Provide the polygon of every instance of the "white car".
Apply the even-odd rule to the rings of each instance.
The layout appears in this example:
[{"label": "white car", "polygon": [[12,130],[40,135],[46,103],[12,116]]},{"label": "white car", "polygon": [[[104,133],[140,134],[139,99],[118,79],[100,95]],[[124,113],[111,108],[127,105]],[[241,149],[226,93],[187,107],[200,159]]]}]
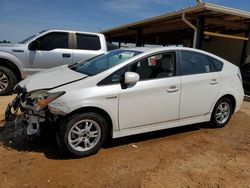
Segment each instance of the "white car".
[{"label": "white car", "polygon": [[20,106],[25,122],[27,135],[36,135],[40,133],[40,129],[46,124],[57,126],[57,140],[62,150],[74,156],[83,157],[97,152],[109,136],[115,138],[191,124],[210,121],[216,127],[223,127],[229,122],[231,115],[239,110],[243,100],[243,92],[241,75],[238,67],[221,58],[206,52],[189,48],[171,47],[162,48],[139,48],[115,50],[70,66],[65,65],[47,70],[29,77],[18,84],[14,89],[18,94],[17,98],[9,105],[6,111],[6,119],[10,121],[16,119],[16,112]]}]

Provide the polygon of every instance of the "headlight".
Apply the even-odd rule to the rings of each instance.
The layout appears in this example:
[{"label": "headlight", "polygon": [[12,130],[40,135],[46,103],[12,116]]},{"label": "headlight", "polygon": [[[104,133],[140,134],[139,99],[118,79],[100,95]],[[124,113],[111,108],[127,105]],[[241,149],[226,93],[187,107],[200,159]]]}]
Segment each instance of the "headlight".
[{"label": "headlight", "polygon": [[34,106],[37,112],[38,111],[44,109],[48,104],[58,98],[64,94],[66,93],[64,92],[49,93],[45,91],[40,91],[39,93],[39,91],[31,94],[34,96],[36,94],[37,94],[35,100]]}]

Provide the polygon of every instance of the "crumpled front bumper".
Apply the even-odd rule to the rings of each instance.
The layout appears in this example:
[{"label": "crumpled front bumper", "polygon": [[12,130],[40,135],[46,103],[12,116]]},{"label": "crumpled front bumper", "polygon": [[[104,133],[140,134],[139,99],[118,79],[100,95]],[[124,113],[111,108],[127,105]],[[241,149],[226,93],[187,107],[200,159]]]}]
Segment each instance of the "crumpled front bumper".
[{"label": "crumpled front bumper", "polygon": [[5,111],[5,120],[8,121],[12,121],[16,120],[18,111],[20,107],[21,103],[20,99],[20,95],[17,95],[14,100],[10,103],[8,105]]},{"label": "crumpled front bumper", "polygon": [[23,117],[23,121],[22,121],[26,128],[26,133],[28,136],[35,135],[39,135],[40,131],[40,125],[41,123],[46,121],[45,111],[36,112],[31,109],[25,107],[28,107],[24,105],[23,104],[21,101],[22,94],[18,94],[15,99],[9,104],[8,105],[5,112],[5,120],[8,121],[15,121],[17,118],[18,112],[20,108],[22,119]]}]

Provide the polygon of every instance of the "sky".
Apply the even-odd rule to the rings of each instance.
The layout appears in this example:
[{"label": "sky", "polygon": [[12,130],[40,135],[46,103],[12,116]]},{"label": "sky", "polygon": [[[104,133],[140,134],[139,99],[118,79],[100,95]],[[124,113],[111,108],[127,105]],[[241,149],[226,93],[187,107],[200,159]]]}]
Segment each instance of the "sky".
[{"label": "sky", "polygon": [[[0,40],[20,41],[25,38],[40,31],[47,29],[68,29],[73,30],[97,32],[114,27],[159,15],[195,5],[197,0],[70,0],[0,0]],[[250,11],[250,0],[203,0],[203,2],[212,3],[239,9]]]}]

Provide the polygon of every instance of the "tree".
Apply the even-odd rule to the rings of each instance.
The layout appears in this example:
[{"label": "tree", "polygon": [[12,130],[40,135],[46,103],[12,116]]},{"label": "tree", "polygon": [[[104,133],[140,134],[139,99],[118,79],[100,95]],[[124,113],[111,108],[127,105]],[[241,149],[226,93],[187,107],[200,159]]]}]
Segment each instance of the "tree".
[{"label": "tree", "polygon": [[4,40],[2,41],[0,41],[0,43],[12,43],[10,41]]}]

